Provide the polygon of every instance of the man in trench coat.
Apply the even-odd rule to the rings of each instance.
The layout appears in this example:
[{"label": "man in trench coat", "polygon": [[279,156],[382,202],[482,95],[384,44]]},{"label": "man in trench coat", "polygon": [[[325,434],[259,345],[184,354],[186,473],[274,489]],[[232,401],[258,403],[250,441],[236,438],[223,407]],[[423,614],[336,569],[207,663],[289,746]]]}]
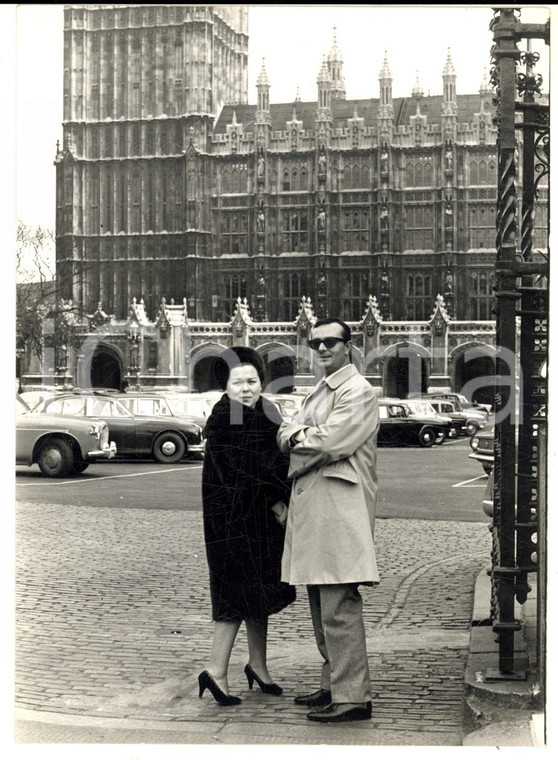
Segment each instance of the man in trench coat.
[{"label": "man in trench coat", "polygon": [[350,361],[351,329],[341,320],[328,318],[316,321],[309,344],[315,355],[315,363],[325,375],[305,400],[296,421],[281,425],[277,438],[280,449],[290,455],[289,477],[293,479],[282,564],[282,581],[295,585],[304,584],[307,588],[316,642],[323,659],[320,690],[296,697],[295,703],[318,708],[308,713],[308,719],[321,722],[335,722],[370,719],[372,710],[369,672],[359,584],[376,585],[379,581],[373,536],[377,487],[376,446],[379,418],[377,398],[371,387]]}]

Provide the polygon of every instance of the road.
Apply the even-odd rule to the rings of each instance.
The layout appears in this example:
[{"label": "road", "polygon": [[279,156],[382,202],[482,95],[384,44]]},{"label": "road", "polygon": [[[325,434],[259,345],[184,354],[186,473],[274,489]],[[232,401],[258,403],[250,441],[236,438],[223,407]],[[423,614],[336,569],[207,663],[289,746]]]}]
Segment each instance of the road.
[{"label": "road", "polygon": [[[480,508],[487,478],[478,463],[467,458],[470,451],[468,439],[462,438],[428,449],[415,447],[401,448],[380,448],[378,452],[379,489],[378,517],[489,522]],[[177,465],[159,465],[153,462],[134,463],[113,461],[91,465],[83,475],[62,480],[49,480],[44,478],[37,467],[17,467],[16,496],[18,501],[64,505],[196,511],[201,509],[201,461],[193,460]]]},{"label": "road", "polygon": [[285,690],[282,698],[268,698],[248,689],[243,675],[247,646],[243,627],[231,661],[231,688],[244,699],[241,705],[223,711],[210,698],[197,699],[197,674],[207,665],[212,629],[200,500],[201,461],[194,461],[175,466],[112,462],[93,465],[80,477],[57,481],[43,478],[37,468],[16,468],[16,734],[22,743],[75,743],[280,744],[459,745],[462,739],[463,677],[467,656],[475,579],[489,565],[491,539],[481,507],[485,477],[478,463],[468,459],[468,441],[464,439],[433,448],[379,449],[380,500],[376,532],[380,586],[362,589],[374,704],[373,720],[352,726],[327,729],[311,726],[291,696],[315,688],[320,661],[313,639],[305,588],[297,589],[297,602],[271,620],[269,647],[271,669]]}]

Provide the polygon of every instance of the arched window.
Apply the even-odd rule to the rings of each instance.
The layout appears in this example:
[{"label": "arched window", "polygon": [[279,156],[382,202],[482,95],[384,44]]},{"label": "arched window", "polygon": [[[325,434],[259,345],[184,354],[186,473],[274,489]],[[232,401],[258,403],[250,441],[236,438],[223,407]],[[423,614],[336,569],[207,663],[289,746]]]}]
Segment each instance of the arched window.
[{"label": "arched window", "polygon": [[487,163],[482,159],[479,163],[479,171],[478,184],[487,184]]},{"label": "arched window", "polygon": [[479,185],[479,174],[477,161],[471,160],[469,165],[470,181],[470,185]]},{"label": "arched window", "polygon": [[231,192],[231,183],[230,172],[227,170],[223,170],[221,178],[221,192],[227,194]]}]

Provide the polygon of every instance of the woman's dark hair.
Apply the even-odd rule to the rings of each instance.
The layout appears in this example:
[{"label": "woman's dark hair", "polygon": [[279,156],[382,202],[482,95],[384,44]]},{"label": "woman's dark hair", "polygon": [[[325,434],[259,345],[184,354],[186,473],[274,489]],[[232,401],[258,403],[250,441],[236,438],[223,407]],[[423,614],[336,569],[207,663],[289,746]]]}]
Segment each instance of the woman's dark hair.
[{"label": "woman's dark hair", "polygon": [[323,318],[317,320],[312,327],[312,329],[325,325],[332,324],[337,324],[341,326],[343,331],[343,339],[345,343],[351,341],[351,331],[349,326],[343,321],[337,318]]},{"label": "woman's dark hair", "polygon": [[225,390],[229,378],[230,372],[233,368],[246,364],[252,365],[256,370],[263,388],[265,381],[265,365],[261,356],[253,349],[249,347],[239,346],[227,349],[217,360],[214,366],[214,375],[221,389]]}]

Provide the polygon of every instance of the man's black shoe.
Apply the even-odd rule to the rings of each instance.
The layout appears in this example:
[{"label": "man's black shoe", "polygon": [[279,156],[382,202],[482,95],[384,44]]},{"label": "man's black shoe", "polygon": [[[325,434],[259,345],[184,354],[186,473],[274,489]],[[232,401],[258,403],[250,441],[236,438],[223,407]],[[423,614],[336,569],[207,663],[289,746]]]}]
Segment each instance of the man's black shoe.
[{"label": "man's black shoe", "polygon": [[372,702],[369,701],[358,705],[351,704],[333,703],[322,709],[306,714],[309,720],[325,723],[366,720],[371,718],[372,714]]},{"label": "man's black shoe", "polygon": [[321,707],[331,704],[331,692],[323,689],[320,689],[315,692],[305,695],[300,695],[294,698],[295,704],[310,707]]}]

